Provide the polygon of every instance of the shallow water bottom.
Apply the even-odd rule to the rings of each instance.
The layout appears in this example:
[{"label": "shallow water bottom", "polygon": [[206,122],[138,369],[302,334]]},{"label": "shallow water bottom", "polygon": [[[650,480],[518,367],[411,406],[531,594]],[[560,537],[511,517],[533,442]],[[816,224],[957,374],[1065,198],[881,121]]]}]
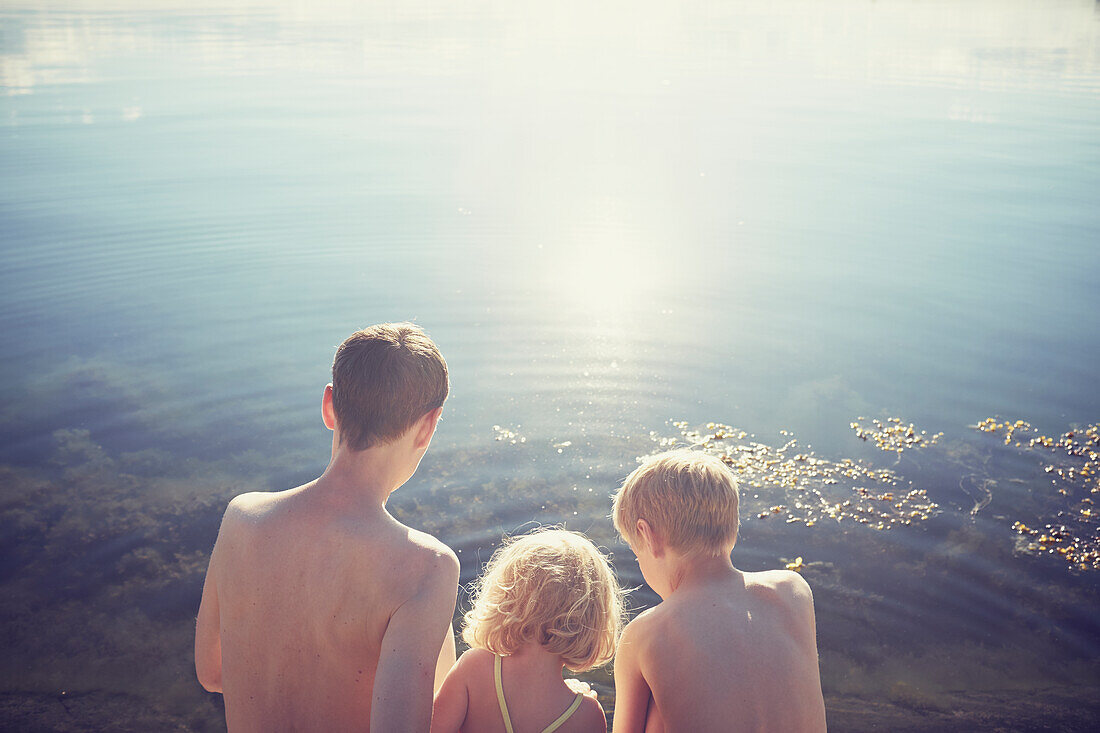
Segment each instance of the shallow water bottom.
[{"label": "shallow water bottom", "polygon": [[[1029,731],[1092,731],[1100,714],[1100,687],[1073,687],[1027,691],[1011,690],[977,693],[961,691],[928,697],[915,690],[899,689],[891,699],[875,699],[853,695],[826,695],[829,730],[859,733],[866,731]],[[10,692],[0,694],[0,717],[9,729],[33,733],[40,731],[129,731],[140,730],[217,731],[225,729],[223,708],[218,695],[208,695],[188,711],[169,711],[142,697],[118,693],[94,692],[63,696],[58,693]]]},{"label": "shallow water bottom", "polygon": [[[857,521],[865,512],[818,518],[816,524],[763,510],[786,502],[788,513],[801,511],[791,489],[745,488],[742,536],[733,559],[744,571],[781,567],[798,556],[815,597],[823,687],[831,730],[1091,730],[1100,715],[1100,627],[1093,611],[1100,606],[1100,581],[1095,571],[1068,566],[1063,557],[1022,549],[1013,521],[1036,525],[1074,502],[1081,485],[1065,483],[1067,495],[1052,490],[1042,455],[1033,457],[976,435],[954,438],[891,465],[901,487],[925,486],[939,513],[887,531]],[[122,452],[96,443],[86,431],[59,431],[50,460],[38,467],[0,466],[0,480],[7,498],[0,519],[4,563],[0,564],[0,610],[9,654],[0,664],[0,727],[21,730],[223,730],[220,696],[203,693],[194,677],[191,636],[208,555],[227,498],[242,491],[280,489],[301,479],[257,453],[211,458],[173,456],[165,451]],[[529,530],[532,518],[584,531],[614,553],[615,566],[636,610],[659,600],[642,583],[637,566],[610,526],[608,494],[636,457],[659,448],[651,435],[633,439],[607,439],[549,453],[535,441],[440,453],[389,503],[393,514],[444,539],[460,554],[463,584],[473,579],[504,533]],[[854,508],[872,501],[831,476],[806,478],[830,505],[849,495]],[[991,504],[978,513],[960,475],[974,475],[992,487]],[[613,682],[607,669],[581,676],[595,687],[610,715],[614,708]],[[286,465],[310,466],[301,456],[289,455]]]}]

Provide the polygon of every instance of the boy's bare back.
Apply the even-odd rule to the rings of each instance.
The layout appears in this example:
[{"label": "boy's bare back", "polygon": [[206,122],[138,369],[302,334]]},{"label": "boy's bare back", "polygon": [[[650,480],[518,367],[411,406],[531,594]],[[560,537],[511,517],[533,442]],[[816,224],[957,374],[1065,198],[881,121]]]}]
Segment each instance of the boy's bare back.
[{"label": "boy's bare back", "polygon": [[323,474],[313,482],[284,492],[244,494],[229,504],[212,554],[196,624],[195,655],[197,677],[206,690],[224,693],[227,723],[230,731],[327,730],[426,731],[430,725],[433,691],[455,658],[450,625],[457,595],[458,563],[454,554],[438,540],[399,524],[385,509],[389,496],[413,476],[431,442],[449,390],[447,366],[437,347],[417,325],[403,324],[381,324],[353,333],[338,349],[333,364],[333,382],[325,387],[321,403],[321,420],[332,433],[331,458]]},{"label": "boy's bare back", "polygon": [[368,730],[373,698],[388,691],[376,689],[375,673],[388,653],[402,668],[387,670],[393,684],[388,694],[406,694],[415,690],[430,699],[438,659],[454,606],[458,567],[452,551],[428,535],[406,528],[384,512],[365,514],[331,502],[311,485],[279,493],[239,495],[229,506],[213,553],[207,583],[216,585],[203,594],[216,593],[227,723],[230,730]]},{"label": "boy's bare back", "polygon": [[638,670],[652,693],[649,728],[702,733],[709,731],[774,731],[778,733],[825,730],[825,710],[820,686],[813,605],[810,589],[800,575],[787,571],[748,573],[733,570],[677,590],[662,603],[634,620],[624,633],[619,651],[627,669]]}]

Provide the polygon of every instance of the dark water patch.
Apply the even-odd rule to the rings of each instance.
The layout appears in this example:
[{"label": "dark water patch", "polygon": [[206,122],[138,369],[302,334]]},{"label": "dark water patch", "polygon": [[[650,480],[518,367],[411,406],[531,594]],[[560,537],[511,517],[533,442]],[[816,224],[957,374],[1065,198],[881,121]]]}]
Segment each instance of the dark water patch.
[{"label": "dark water patch", "polygon": [[[65,730],[216,729],[225,724],[219,710],[210,708],[194,679],[192,655],[194,620],[209,553],[228,497],[250,485],[238,477],[220,487],[210,479],[225,476],[224,464],[200,465],[191,459],[177,460],[163,452],[115,455],[93,442],[87,431],[73,430],[59,434],[52,462],[36,470],[7,466],[3,470],[3,523],[24,528],[16,559],[6,557],[0,604],[6,654],[0,669],[0,683],[8,693],[3,721],[21,727],[27,719]],[[120,714],[119,698],[140,698],[129,714]],[[67,691],[57,710],[45,705],[51,696],[57,701],[61,691]],[[142,475],[165,468],[175,479]],[[102,723],[106,715],[116,716],[110,724]]]},{"label": "dark water patch", "polygon": [[911,684],[897,683],[887,697],[844,694],[826,694],[828,723],[831,730],[859,733],[874,731],[909,731],[913,733],[930,733],[983,730],[1027,733],[1052,730],[1085,732],[1094,730],[1095,721],[1100,714],[1100,698],[1093,687],[1043,688],[995,693],[957,691],[933,695]]},{"label": "dark water patch", "polygon": [[111,732],[154,731],[193,731],[200,732],[225,730],[223,709],[212,705],[185,715],[160,707],[147,698],[138,695],[98,692],[75,692],[60,690],[54,693],[6,691],[0,694],[0,720],[6,730],[40,733],[63,731]]}]

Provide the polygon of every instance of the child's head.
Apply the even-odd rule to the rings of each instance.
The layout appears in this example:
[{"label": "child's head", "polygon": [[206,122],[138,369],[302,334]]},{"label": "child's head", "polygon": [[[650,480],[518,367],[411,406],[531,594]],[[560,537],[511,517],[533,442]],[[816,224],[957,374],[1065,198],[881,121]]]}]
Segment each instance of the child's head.
[{"label": "child's head", "polygon": [[332,369],[333,407],[339,427],[341,441],[357,451],[393,441],[400,437],[424,414],[443,405],[449,391],[447,364],[436,346],[421,328],[410,323],[377,324],[352,334],[337,350]]},{"label": "child's head", "polygon": [[485,649],[499,655],[511,655],[530,642],[535,642],[548,652],[559,655],[570,670],[579,672],[603,665],[612,658],[622,626],[622,592],[605,556],[582,534],[556,529],[544,529],[520,537],[508,539],[494,554],[473,590],[473,608],[465,614],[464,640],[472,647]]},{"label": "child's head", "polygon": [[629,475],[614,497],[613,518],[616,529],[633,547],[638,545],[638,520],[644,519],[668,547],[685,554],[728,554],[735,543],[739,524],[737,483],[730,469],[718,458],[699,451],[677,450],[650,457]]}]

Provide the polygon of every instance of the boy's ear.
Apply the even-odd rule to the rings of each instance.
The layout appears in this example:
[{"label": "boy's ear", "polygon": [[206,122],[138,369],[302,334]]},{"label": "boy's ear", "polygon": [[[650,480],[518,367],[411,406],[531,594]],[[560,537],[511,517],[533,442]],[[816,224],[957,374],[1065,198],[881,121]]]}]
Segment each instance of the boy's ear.
[{"label": "boy's ear", "polygon": [[336,423],[335,411],[333,404],[333,386],[330,382],[325,388],[323,393],[321,409],[323,422],[329,430],[334,430]]},{"label": "boy's ear", "polygon": [[663,539],[657,531],[644,519],[638,519],[636,526],[638,534],[645,543],[646,547],[650,553],[656,557],[660,557],[663,553],[664,547]]},{"label": "boy's ear", "polygon": [[442,406],[424,414],[416,424],[415,427],[416,432],[414,446],[417,449],[426,449],[430,443],[433,436],[442,413]]}]

